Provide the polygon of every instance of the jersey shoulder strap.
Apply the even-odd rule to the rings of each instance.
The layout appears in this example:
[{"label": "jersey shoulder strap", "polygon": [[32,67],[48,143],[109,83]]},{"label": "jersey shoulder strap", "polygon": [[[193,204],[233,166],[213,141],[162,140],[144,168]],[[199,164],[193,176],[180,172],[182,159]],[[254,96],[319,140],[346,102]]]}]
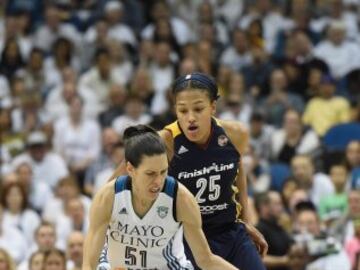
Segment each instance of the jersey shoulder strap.
[{"label": "jersey shoulder strap", "polygon": [[173,217],[176,222],[178,222],[177,219],[176,209],[177,201],[178,183],[173,177],[169,176],[167,176],[165,182],[162,192],[163,192],[173,199],[173,203],[172,207]]},{"label": "jersey shoulder strap", "polygon": [[182,132],[179,126],[177,121],[174,122],[164,127],[164,129],[170,131],[172,135],[173,139],[174,138],[181,134]]},{"label": "jersey shoulder strap", "polygon": [[115,182],[115,194],[116,194],[127,189],[127,184],[128,176],[126,175],[121,176],[117,177],[116,181]]}]

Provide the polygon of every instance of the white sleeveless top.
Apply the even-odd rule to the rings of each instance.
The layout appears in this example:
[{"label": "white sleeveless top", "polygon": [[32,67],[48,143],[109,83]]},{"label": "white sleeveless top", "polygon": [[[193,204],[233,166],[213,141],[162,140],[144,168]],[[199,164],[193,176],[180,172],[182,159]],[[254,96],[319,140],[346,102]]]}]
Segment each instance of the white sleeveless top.
[{"label": "white sleeveless top", "polygon": [[166,177],[163,189],[152,206],[143,218],[139,218],[133,209],[131,189],[131,181],[129,176],[120,176],[115,182],[115,195],[111,219],[107,235],[107,246],[103,251],[102,258],[107,257],[110,265],[112,269],[123,270],[142,270],[193,269],[192,264],[187,260],[184,252],[183,239],[183,226],[173,217],[176,217],[176,196],[178,187],[178,183],[171,177]]}]

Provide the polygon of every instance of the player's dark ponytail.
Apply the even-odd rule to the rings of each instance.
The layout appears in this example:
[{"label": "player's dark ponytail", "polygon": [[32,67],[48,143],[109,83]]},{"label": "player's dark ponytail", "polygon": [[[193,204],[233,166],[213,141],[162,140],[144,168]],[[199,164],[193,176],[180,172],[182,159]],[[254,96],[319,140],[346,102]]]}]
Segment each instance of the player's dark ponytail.
[{"label": "player's dark ponytail", "polygon": [[125,157],[126,161],[130,162],[134,167],[138,167],[142,160],[143,156],[152,156],[166,153],[166,147],[163,141],[156,131],[150,127],[145,125],[137,125],[126,128],[123,136],[125,148]]}]

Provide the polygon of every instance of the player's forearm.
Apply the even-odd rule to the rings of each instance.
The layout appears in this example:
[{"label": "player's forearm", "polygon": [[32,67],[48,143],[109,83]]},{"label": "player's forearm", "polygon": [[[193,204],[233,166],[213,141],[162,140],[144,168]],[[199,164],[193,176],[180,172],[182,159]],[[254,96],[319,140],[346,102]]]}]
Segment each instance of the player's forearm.
[{"label": "player's forearm", "polygon": [[284,267],[288,266],[289,262],[289,260],[287,256],[274,256],[268,255],[264,257],[264,262],[265,266],[271,269],[271,268],[278,267]]},{"label": "player's forearm", "polygon": [[83,265],[82,270],[93,270],[97,267],[101,250],[103,248],[104,242],[104,236],[100,237],[99,233],[92,233],[90,230],[85,240],[84,255]]},{"label": "player's forearm", "polygon": [[196,263],[198,264],[201,269],[206,270],[217,270],[221,269],[228,270],[235,270],[239,268],[237,268],[226,261],[220,257],[216,255],[212,255],[211,257],[201,261],[197,261]]},{"label": "player's forearm", "polygon": [[248,206],[248,202],[247,185],[246,176],[244,172],[244,170],[241,165],[240,165],[236,183],[239,191],[239,197],[238,195],[239,204],[240,202],[242,208],[241,212],[240,217],[244,222],[248,222],[249,221]]}]

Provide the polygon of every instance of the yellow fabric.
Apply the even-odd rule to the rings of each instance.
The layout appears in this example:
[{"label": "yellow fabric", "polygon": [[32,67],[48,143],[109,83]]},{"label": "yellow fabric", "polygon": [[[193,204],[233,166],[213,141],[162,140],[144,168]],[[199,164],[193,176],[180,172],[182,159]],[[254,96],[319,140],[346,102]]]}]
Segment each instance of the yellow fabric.
[{"label": "yellow fabric", "polygon": [[328,100],[316,97],[311,99],[307,106],[303,115],[303,123],[311,126],[316,132],[319,136],[323,136],[331,127],[337,124],[348,122],[350,121],[350,106],[347,100],[341,97],[334,97]]},{"label": "yellow fabric", "polygon": [[182,132],[179,127],[177,121],[174,122],[164,127],[166,128],[163,129],[168,130],[172,133],[173,138],[174,138],[181,134]]}]

